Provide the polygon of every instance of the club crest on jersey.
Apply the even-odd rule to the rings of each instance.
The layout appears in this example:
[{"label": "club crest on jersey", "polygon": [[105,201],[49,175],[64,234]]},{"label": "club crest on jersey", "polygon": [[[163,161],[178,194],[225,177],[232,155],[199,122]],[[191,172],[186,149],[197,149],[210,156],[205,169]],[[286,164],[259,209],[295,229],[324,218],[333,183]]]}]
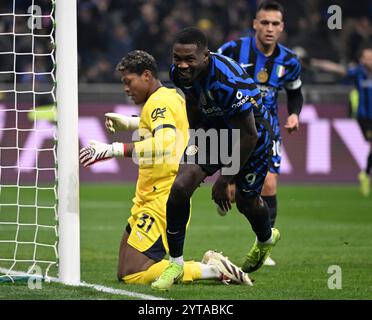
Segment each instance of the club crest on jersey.
[{"label": "club crest on jersey", "polygon": [[261,69],[257,74],[257,79],[260,83],[264,83],[267,82],[267,81],[269,77],[268,73],[266,69]]},{"label": "club crest on jersey", "polygon": [[166,107],[162,108],[158,108],[154,109],[152,113],[151,114],[152,121],[156,121],[159,118],[165,118],[164,114],[166,111]]},{"label": "club crest on jersey", "polygon": [[185,153],[188,156],[194,156],[198,151],[198,147],[195,145],[191,145],[187,147]]}]

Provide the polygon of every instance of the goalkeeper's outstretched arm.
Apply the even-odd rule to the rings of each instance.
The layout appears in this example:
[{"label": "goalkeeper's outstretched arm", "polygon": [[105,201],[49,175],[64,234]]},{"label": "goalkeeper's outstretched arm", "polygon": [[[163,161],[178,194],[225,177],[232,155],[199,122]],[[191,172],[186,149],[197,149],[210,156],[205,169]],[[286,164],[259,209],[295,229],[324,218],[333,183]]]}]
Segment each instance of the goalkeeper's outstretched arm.
[{"label": "goalkeeper's outstretched arm", "polygon": [[105,116],[106,117],[105,122],[105,126],[109,133],[114,133],[118,131],[121,131],[134,130],[138,129],[139,125],[140,118],[136,116],[127,116],[121,115],[117,113],[106,113]]},{"label": "goalkeeper's outstretched arm", "polygon": [[127,143],[115,142],[111,144],[103,143],[95,140],[91,140],[88,146],[84,147],[80,150],[80,156],[79,156],[81,164],[85,167],[89,167],[95,163],[108,160],[114,157],[131,157],[134,151],[139,159],[151,159],[167,156],[175,149],[177,136],[175,128],[165,128],[160,130],[152,137],[142,141],[131,143]]}]

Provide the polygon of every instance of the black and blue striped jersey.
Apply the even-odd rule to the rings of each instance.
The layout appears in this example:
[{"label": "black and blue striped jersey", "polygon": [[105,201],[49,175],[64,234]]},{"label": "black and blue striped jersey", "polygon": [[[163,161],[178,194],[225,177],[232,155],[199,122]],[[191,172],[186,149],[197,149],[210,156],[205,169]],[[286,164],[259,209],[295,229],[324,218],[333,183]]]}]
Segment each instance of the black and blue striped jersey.
[{"label": "black and blue striped jersey", "polygon": [[277,103],[278,91],[284,88],[291,90],[298,89],[302,84],[300,79],[301,65],[294,52],[278,43],[272,55],[267,57],[257,48],[255,37],[247,37],[226,43],[219,48],[217,53],[230,57],[239,63],[250,75],[254,80],[261,91],[265,107],[269,109],[272,116],[277,117],[278,113],[277,111],[278,107]]},{"label": "black and blue striped jersey", "polygon": [[347,76],[353,80],[357,89],[358,93],[358,100],[357,119],[363,119],[372,120],[372,77],[368,75],[367,71],[364,66],[358,65],[357,67],[348,69]]},{"label": "black and blue striped jersey", "polygon": [[[227,57],[212,52],[209,57],[209,61],[208,70],[195,80],[189,83],[183,82],[179,75],[178,68],[174,65],[171,66],[170,73],[170,78],[176,86],[180,88],[190,100],[197,102],[200,108],[202,116],[202,125],[203,129],[208,129],[212,128],[217,129],[232,129],[229,120],[231,117],[242,116],[249,112],[253,112],[258,135],[258,140],[248,160],[240,169],[239,173],[235,181],[238,189],[247,197],[258,196],[261,192],[262,188],[268,169],[272,147],[273,131],[272,133],[273,121],[269,111],[263,105],[260,91],[257,87],[253,80],[237,62]],[[201,163],[197,162],[207,174],[211,175],[221,167],[221,163],[214,165],[211,163]],[[226,145],[231,152],[231,136]],[[208,154],[211,152],[207,145],[203,150]],[[231,130],[227,130],[230,134]],[[185,152],[187,156],[187,148]]]},{"label": "black and blue striped jersey", "polygon": [[238,63],[229,58],[219,54],[211,53],[210,58],[207,75],[201,79],[197,79],[190,84],[183,83],[178,74],[178,70],[176,66],[172,65],[170,71],[170,78],[176,86],[180,88],[187,96],[192,96],[194,100],[199,101],[203,122],[212,125],[212,127],[225,128],[230,128],[228,118],[243,113],[253,111],[257,123],[263,123],[257,126],[257,131],[266,130],[263,125],[267,122],[270,127],[271,122],[271,118],[269,113],[263,104],[261,94],[253,80]]}]

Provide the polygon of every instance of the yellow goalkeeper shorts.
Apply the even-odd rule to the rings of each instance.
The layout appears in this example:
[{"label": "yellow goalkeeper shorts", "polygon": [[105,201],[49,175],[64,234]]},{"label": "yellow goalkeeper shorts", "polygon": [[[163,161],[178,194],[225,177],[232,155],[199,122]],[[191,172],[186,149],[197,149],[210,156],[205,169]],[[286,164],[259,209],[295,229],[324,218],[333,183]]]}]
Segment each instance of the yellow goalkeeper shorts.
[{"label": "yellow goalkeeper shorts", "polygon": [[135,203],[131,210],[131,215],[128,219],[128,223],[131,229],[128,240],[128,244],[151,259],[155,261],[159,261],[163,259],[165,255],[169,252],[166,233],[166,203],[168,199],[168,195],[164,196],[161,196],[151,201],[147,202],[143,205],[140,205]]}]

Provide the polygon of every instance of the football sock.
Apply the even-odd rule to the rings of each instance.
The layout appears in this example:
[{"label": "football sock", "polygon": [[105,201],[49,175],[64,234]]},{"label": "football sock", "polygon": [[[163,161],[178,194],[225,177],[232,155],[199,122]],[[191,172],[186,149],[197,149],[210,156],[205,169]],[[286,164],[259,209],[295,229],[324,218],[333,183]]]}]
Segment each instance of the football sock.
[{"label": "football sock", "polygon": [[[154,264],[144,271],[139,272],[125,276],[121,279],[126,283],[135,284],[143,284],[147,285],[153,282],[160,276],[170,263],[168,260],[162,260]],[[187,261],[184,265],[184,270],[183,283],[189,283],[193,281],[202,279],[202,274],[201,263],[192,261]]]},{"label": "football sock", "polygon": [[200,280],[203,279],[202,276],[202,271],[201,266],[202,264],[198,262],[192,261],[186,261],[184,265],[184,270],[183,283],[190,283],[196,280]]},{"label": "football sock", "polygon": [[271,234],[270,238],[267,240],[263,242],[262,242],[258,240],[259,243],[262,244],[272,244],[273,242],[273,234]]},{"label": "football sock", "polygon": [[259,242],[264,242],[270,238],[272,233],[270,220],[269,213],[269,209],[265,201],[263,201],[260,199],[263,203],[260,209],[254,211],[247,208],[240,208],[239,211],[243,213],[250,223],[252,228],[255,233]]},{"label": "football sock", "polygon": [[174,258],[179,257],[183,255],[183,248],[187,223],[189,219],[190,211],[190,200],[184,201],[176,200],[170,194],[167,204],[167,209],[166,213],[167,221],[167,237],[169,249],[169,255]]},{"label": "football sock", "polygon": [[372,166],[372,152],[371,152],[368,157],[367,164],[366,173],[369,174],[370,174],[370,173]]},{"label": "football sock", "polygon": [[155,279],[159,277],[167,267],[169,265],[169,261],[167,260],[161,260],[161,261],[154,264],[147,269],[147,270],[128,275],[124,276],[122,279],[125,283],[138,284],[151,284]]},{"label": "football sock", "polygon": [[180,265],[183,265],[184,263],[184,261],[183,256],[178,257],[174,257],[176,258],[170,256],[169,259],[171,263],[176,263]]},{"label": "football sock", "polygon": [[276,219],[277,213],[277,196],[275,195],[271,195],[273,196],[262,196],[262,198],[267,204],[269,209],[269,213],[270,219],[271,227],[274,227]]}]

